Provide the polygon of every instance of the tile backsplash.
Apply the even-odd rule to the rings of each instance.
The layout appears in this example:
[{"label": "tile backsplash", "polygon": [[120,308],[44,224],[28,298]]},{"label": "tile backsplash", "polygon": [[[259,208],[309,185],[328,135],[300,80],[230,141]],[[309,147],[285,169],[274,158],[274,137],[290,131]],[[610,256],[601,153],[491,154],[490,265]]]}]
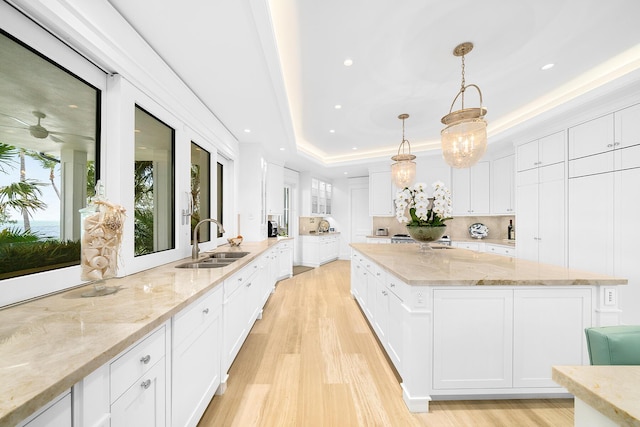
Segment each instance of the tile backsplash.
[{"label": "tile backsplash", "polygon": [[[452,240],[459,239],[469,239],[469,226],[475,223],[481,223],[487,226],[489,230],[488,239],[507,239],[507,228],[509,224],[509,220],[513,220],[513,225],[517,230],[517,225],[515,221],[515,216],[510,216],[474,216],[456,217],[446,222],[447,226],[447,234]],[[395,217],[373,217],[373,224],[372,235],[375,235],[375,231],[379,228],[388,228],[390,237],[396,234],[406,234],[406,227],[397,221]]]}]

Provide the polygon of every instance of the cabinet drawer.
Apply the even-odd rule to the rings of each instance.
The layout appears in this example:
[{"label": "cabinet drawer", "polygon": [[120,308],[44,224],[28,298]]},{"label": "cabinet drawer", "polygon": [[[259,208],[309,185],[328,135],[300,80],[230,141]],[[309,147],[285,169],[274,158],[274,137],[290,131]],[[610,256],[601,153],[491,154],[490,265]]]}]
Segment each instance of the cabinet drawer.
[{"label": "cabinet drawer", "polygon": [[222,302],[223,287],[218,285],[215,289],[196,301],[173,317],[173,348],[177,347],[184,340],[191,335],[196,334],[203,328],[210,324],[215,318],[215,312],[221,310]]},{"label": "cabinet drawer", "polygon": [[259,267],[257,262],[253,262],[242,269],[224,281],[224,301],[228,300],[229,297],[242,285],[250,281],[252,276],[256,273]]},{"label": "cabinet drawer", "polygon": [[454,242],[453,245],[455,247],[470,250],[476,251],[480,251],[481,247],[484,244],[473,242]]},{"label": "cabinet drawer", "polygon": [[292,248],[293,248],[293,242],[289,240],[284,240],[279,242],[277,248],[281,250],[283,249]]},{"label": "cabinet drawer", "polygon": [[111,401],[114,401],[138,379],[143,375],[157,362],[165,356],[165,327],[163,326],[125,352],[123,355],[110,364]]},{"label": "cabinet drawer", "polygon": [[386,281],[386,285],[390,292],[397,296],[402,302],[408,300],[408,296],[409,292],[408,286],[398,278],[391,274],[387,274]]},{"label": "cabinet drawer", "polygon": [[514,257],[515,255],[515,247],[504,246],[500,245],[488,244],[486,246],[485,252],[492,253],[505,256]]}]

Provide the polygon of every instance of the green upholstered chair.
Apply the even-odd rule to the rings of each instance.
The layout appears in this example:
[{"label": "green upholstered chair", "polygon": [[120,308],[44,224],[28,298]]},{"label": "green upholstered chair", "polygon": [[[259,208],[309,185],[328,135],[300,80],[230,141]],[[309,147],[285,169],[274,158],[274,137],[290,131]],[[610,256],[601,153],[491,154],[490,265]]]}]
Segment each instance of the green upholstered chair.
[{"label": "green upholstered chair", "polygon": [[630,325],[617,325],[619,326],[596,327],[585,329],[589,355],[591,365],[640,365],[640,326]]}]

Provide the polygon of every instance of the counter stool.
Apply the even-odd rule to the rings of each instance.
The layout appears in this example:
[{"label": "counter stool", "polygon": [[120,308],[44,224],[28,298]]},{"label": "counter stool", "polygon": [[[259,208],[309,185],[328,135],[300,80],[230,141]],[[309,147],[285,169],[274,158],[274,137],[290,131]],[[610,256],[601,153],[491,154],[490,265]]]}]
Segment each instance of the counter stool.
[{"label": "counter stool", "polygon": [[632,325],[620,325],[614,326],[586,328],[585,330],[590,361],[591,365],[640,365],[640,326]]}]

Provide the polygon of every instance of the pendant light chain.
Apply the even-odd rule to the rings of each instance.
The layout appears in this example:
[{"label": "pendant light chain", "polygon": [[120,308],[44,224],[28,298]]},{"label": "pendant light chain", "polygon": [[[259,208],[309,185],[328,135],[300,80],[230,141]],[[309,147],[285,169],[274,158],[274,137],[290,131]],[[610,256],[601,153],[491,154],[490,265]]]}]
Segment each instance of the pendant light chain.
[{"label": "pendant light chain", "polygon": [[463,110],[464,108],[464,95],[466,87],[465,86],[465,56],[463,53],[461,56],[461,67],[462,69],[461,74],[462,78],[461,83],[461,104]]}]

